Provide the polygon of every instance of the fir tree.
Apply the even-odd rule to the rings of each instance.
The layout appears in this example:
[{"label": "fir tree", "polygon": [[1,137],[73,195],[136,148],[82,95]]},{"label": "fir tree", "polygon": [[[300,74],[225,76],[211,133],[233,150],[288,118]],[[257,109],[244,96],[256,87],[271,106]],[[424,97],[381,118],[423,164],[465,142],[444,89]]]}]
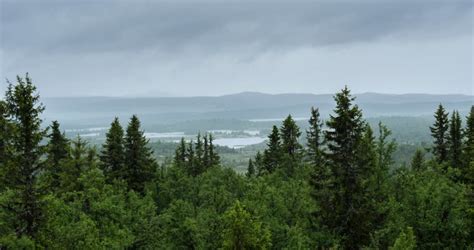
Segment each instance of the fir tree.
[{"label": "fir tree", "polygon": [[462,169],[462,155],[461,157],[462,151],[462,122],[459,114],[457,111],[453,111],[449,124],[448,151],[449,157],[450,163],[451,161],[451,166],[455,168]]},{"label": "fir tree", "polygon": [[269,140],[267,144],[267,149],[265,149],[263,156],[263,171],[258,172],[261,174],[265,172],[267,173],[271,173],[276,170],[281,158],[281,154],[282,150],[281,149],[280,136],[278,128],[274,125],[272,131],[269,136]]},{"label": "fir tree", "polygon": [[11,132],[12,150],[10,157],[11,168],[8,169],[8,177],[9,181],[6,185],[17,193],[15,199],[8,212],[12,212],[11,216],[16,218],[15,232],[18,237],[25,236],[34,238],[39,227],[42,216],[42,211],[40,199],[41,195],[37,186],[37,173],[42,170],[42,165],[41,158],[45,150],[45,148],[39,144],[46,135],[46,130],[41,130],[41,123],[40,114],[44,111],[44,107],[39,101],[39,97],[30,77],[26,74],[25,80],[17,75],[17,83],[14,85],[9,82],[5,100],[7,115],[14,128]]},{"label": "fir tree", "polygon": [[448,148],[447,141],[449,125],[448,122],[448,114],[445,110],[443,106],[440,104],[434,116],[435,118],[435,122],[431,128],[430,126],[431,134],[434,140],[433,153],[438,163],[444,163],[448,158]]},{"label": "fir tree", "polygon": [[124,132],[117,116],[112,123],[110,128],[106,135],[106,140],[102,147],[100,156],[101,166],[105,176],[110,180],[124,178],[126,169],[125,168],[125,161],[124,138]]},{"label": "fir tree", "polygon": [[60,175],[63,170],[63,166],[60,164],[63,160],[68,158],[69,154],[69,141],[66,137],[65,134],[60,132],[59,125],[58,121],[53,121],[51,127],[51,132],[48,136],[50,140],[47,146],[47,171],[49,174],[51,179],[50,184],[50,188],[54,189],[58,188],[60,184]]},{"label": "fir tree", "polygon": [[153,179],[155,173],[156,165],[151,150],[148,146],[148,142],[140,128],[140,122],[137,116],[133,115],[127,127],[125,139],[125,165],[124,178],[127,182],[129,188],[140,193],[144,193],[145,184]]},{"label": "fir tree", "polygon": [[313,166],[316,167],[320,166],[323,162],[322,140],[322,126],[323,124],[320,118],[319,108],[315,108],[311,107],[311,116],[309,122],[309,128],[307,131],[307,141],[308,153],[309,159]]}]

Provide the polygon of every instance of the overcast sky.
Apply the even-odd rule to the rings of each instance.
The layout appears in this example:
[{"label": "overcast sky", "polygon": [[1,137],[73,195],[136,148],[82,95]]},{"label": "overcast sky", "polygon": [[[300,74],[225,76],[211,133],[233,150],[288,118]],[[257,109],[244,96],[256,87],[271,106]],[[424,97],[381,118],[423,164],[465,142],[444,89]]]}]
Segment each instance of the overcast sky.
[{"label": "overcast sky", "polygon": [[[218,95],[247,91],[274,93],[332,93],[347,84],[354,92],[411,93],[456,93],[473,94],[473,1],[440,0],[413,1],[387,0],[286,2],[268,1],[136,1],[15,1],[1,0],[1,22],[0,77],[9,79],[28,71],[43,96],[162,96]],[[2,93],[7,84],[2,80]]]}]

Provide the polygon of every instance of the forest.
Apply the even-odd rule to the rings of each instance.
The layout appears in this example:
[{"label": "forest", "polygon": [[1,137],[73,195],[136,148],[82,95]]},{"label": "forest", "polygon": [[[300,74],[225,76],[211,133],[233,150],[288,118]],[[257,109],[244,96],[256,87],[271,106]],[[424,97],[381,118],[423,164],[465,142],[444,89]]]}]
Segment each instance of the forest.
[{"label": "forest", "polygon": [[201,133],[193,140],[181,140],[170,161],[157,162],[138,116],[132,116],[124,127],[118,118],[112,120],[102,146],[92,145],[79,136],[70,140],[57,120],[45,125],[41,116],[46,107],[42,103],[36,87],[28,75],[8,84],[4,98],[0,100],[0,249],[474,249],[474,105],[464,118],[456,110],[448,111],[441,103],[434,113],[435,123],[425,129],[431,133],[433,143],[417,150],[409,164],[396,164],[394,153],[398,146],[387,125],[370,126],[347,86],[333,96],[335,107],[327,120],[322,120],[318,107],[308,107],[310,114],[307,131],[302,131],[290,114],[277,126],[270,128],[266,148],[249,159],[246,173],[239,173],[223,164],[211,133]]}]

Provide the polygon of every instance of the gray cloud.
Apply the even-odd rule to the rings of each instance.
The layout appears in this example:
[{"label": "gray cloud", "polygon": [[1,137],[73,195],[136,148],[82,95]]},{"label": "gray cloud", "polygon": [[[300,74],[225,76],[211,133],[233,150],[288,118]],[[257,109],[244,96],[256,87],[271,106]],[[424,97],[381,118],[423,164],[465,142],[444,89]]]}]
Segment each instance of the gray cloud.
[{"label": "gray cloud", "polygon": [[[244,72],[249,65],[260,65],[263,69],[242,79],[241,88],[220,86],[215,94],[248,88],[244,82],[255,82],[251,79],[270,80],[263,75],[272,73],[272,60],[265,65],[259,64],[270,55],[275,57],[276,61],[283,61],[294,55],[302,56],[299,50],[311,49],[308,53],[315,56],[288,66],[288,74],[295,74],[291,67],[299,68],[301,63],[317,64],[317,54],[335,58],[339,50],[359,48],[357,46],[375,46],[382,43],[399,43],[398,47],[417,51],[410,44],[414,43],[421,47],[428,43],[445,44],[444,50],[457,50],[445,39],[462,40],[462,48],[469,48],[468,40],[472,40],[472,27],[473,5],[470,1],[342,1],[285,2],[261,1],[204,2],[188,1],[169,2],[144,1],[103,1],[46,1],[2,1],[1,30],[2,76],[9,77],[15,72],[29,66],[31,70],[45,75],[49,70],[60,76],[73,76],[72,84],[90,87],[85,81],[93,82],[95,87],[100,80],[113,79],[120,92],[111,94],[121,94],[132,81],[139,80],[152,81],[154,77],[142,75],[156,71],[163,74],[165,92],[171,92],[174,85],[185,86],[192,79],[194,83],[209,86],[209,81],[224,80],[225,76],[205,76],[233,73],[218,64],[241,68]],[[51,84],[44,87],[48,91],[54,86],[61,88],[59,81],[51,77],[38,76]],[[469,82],[468,72],[449,72],[462,75],[464,89]],[[335,73],[351,66],[341,61],[339,68],[327,69]],[[261,82],[262,86],[253,88],[271,93],[271,86]],[[95,80],[87,80],[82,74],[101,73],[109,77],[92,75]],[[195,63],[208,64],[208,71],[204,74],[199,67]],[[293,75],[295,81],[308,82],[312,80]],[[189,78],[175,75],[177,71],[189,74]],[[91,93],[75,86],[78,94]],[[69,94],[60,89],[50,95]],[[118,75],[121,74],[142,74],[136,77]],[[101,88],[97,86],[97,94],[104,94]],[[143,93],[148,85],[139,85]],[[374,72],[359,72],[365,76]],[[373,63],[372,68],[377,72],[377,65]],[[392,52],[382,51],[390,57]],[[292,92],[291,88],[279,90]],[[430,77],[420,77],[426,81]],[[302,87],[302,91],[312,90]]]}]

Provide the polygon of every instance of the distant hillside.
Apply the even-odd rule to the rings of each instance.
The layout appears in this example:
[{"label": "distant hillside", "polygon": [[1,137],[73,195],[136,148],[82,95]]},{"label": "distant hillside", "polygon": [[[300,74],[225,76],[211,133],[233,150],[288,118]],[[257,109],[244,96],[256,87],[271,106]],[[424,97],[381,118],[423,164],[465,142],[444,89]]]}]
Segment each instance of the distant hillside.
[{"label": "distant hillside", "polygon": [[[114,116],[127,117],[133,114],[139,115],[143,121],[154,124],[169,123],[188,120],[211,119],[265,119],[280,118],[290,114],[296,117],[307,117],[311,106],[319,107],[323,116],[327,116],[334,107],[333,96],[328,94],[319,95],[311,94],[278,94],[274,95],[254,92],[242,92],[244,93],[214,97],[141,97],[137,98],[117,97],[94,97],[42,98],[47,108],[45,114],[46,120],[57,119],[66,124],[107,125]],[[364,111],[365,117],[386,116],[415,116],[432,114],[438,104],[443,103],[448,110],[456,109],[465,114],[474,103],[474,96],[464,95],[448,95],[406,94],[400,95],[369,93],[357,94],[356,102]]]}]

